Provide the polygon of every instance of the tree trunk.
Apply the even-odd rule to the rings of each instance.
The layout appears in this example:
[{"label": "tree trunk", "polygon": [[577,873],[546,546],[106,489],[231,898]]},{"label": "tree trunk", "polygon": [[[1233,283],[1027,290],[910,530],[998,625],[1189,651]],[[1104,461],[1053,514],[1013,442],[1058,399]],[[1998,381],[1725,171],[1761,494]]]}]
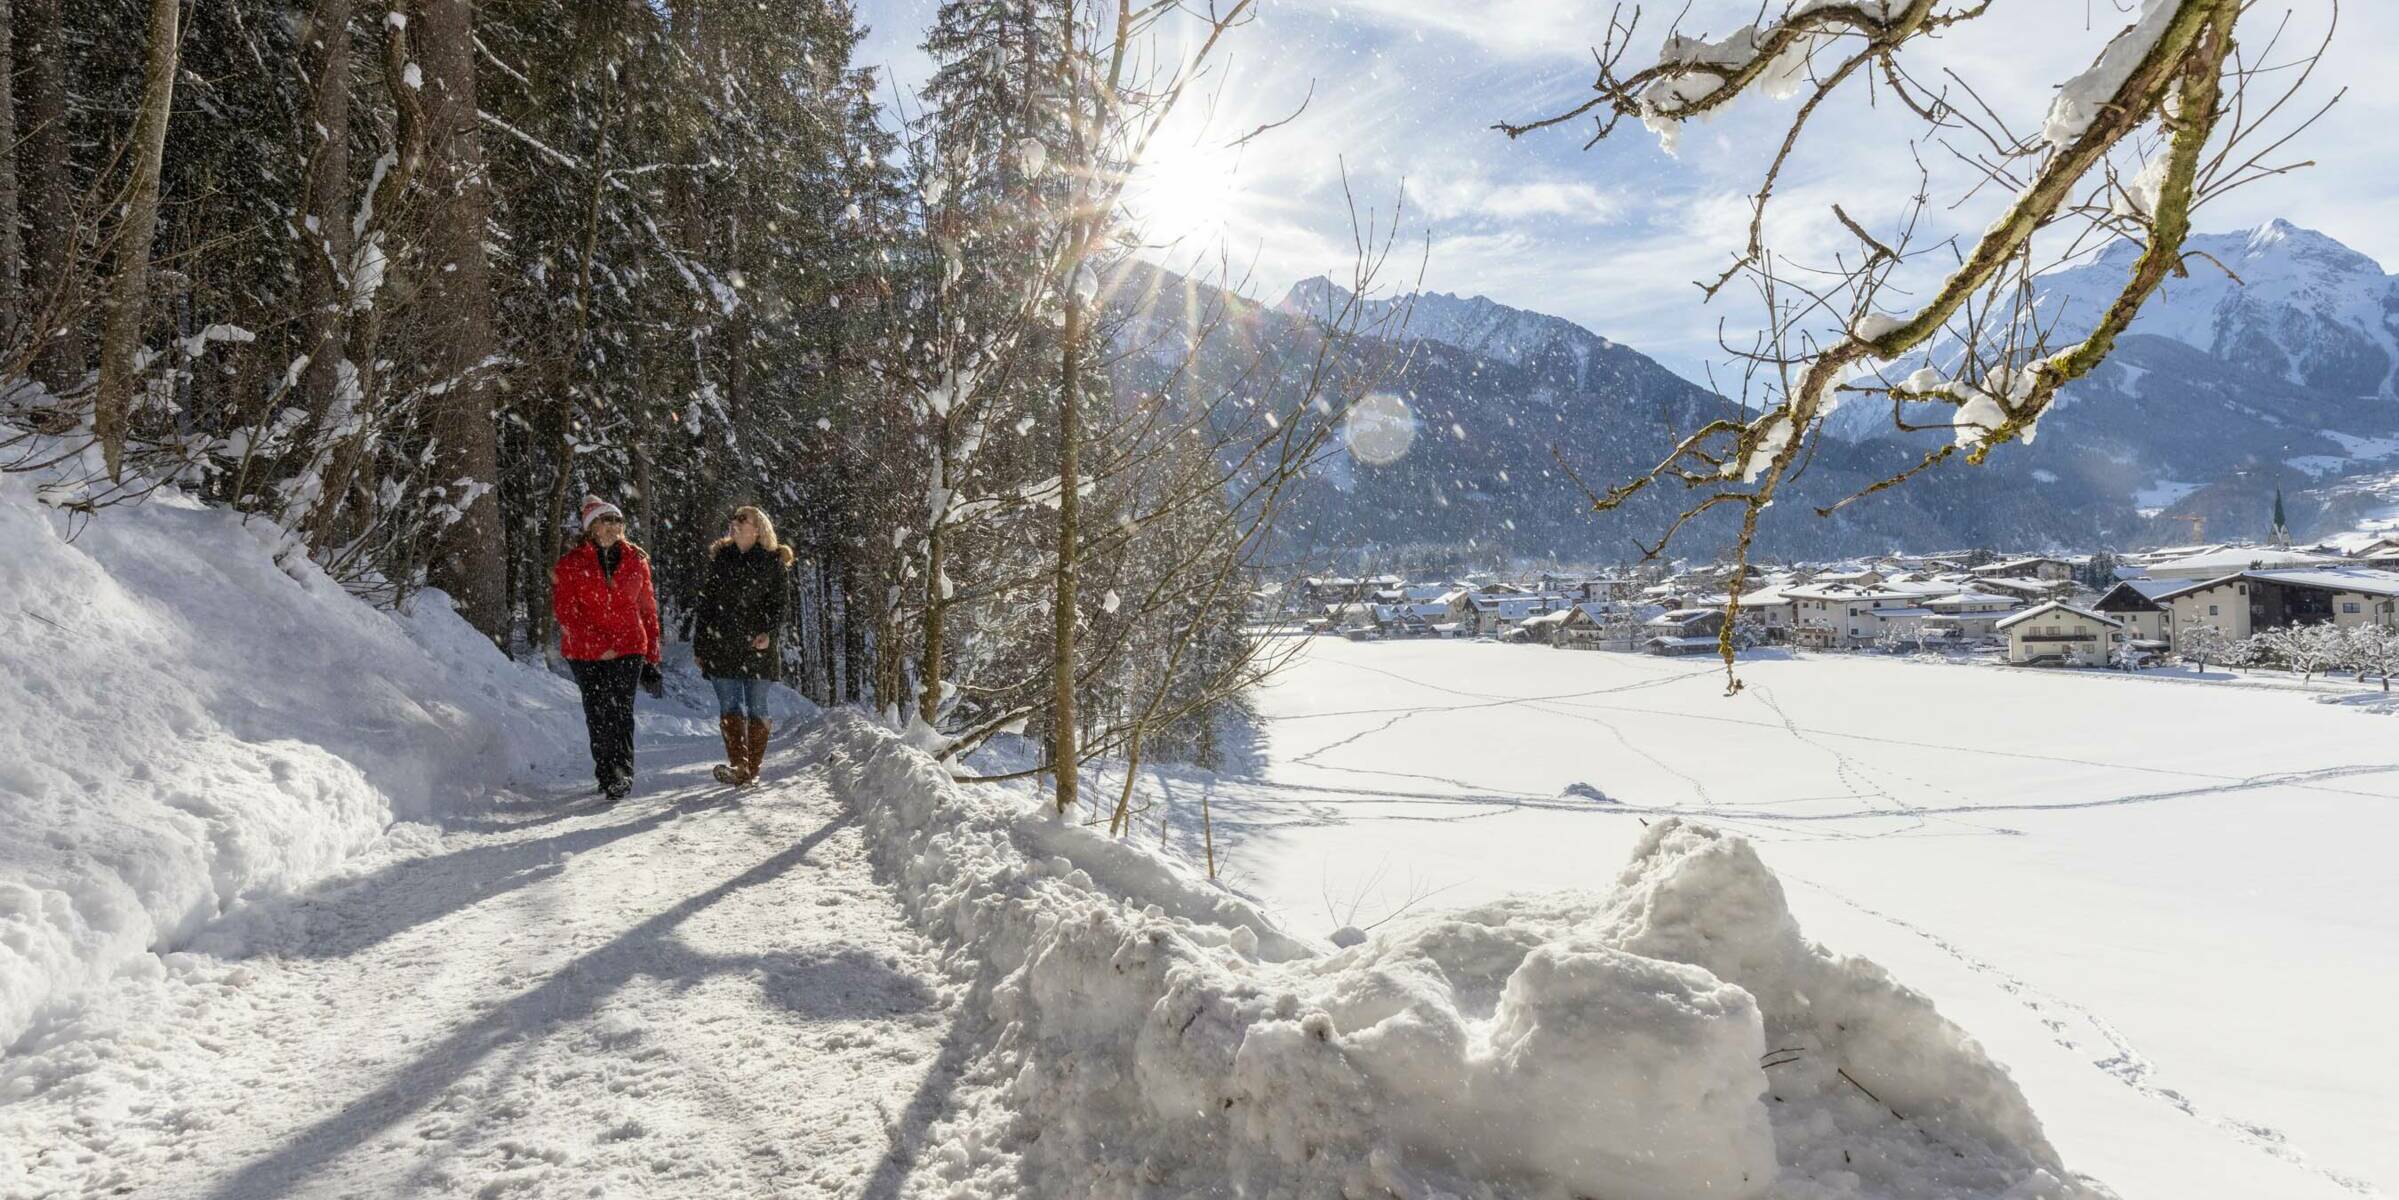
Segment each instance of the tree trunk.
[{"label": "tree trunk", "polygon": [[434,477],[456,517],[440,532],[428,572],[430,582],[447,591],[468,623],[498,644],[504,643],[507,619],[497,485],[493,310],[485,245],[489,213],[489,185],[480,144],[472,35],[472,0],[416,0],[414,22],[423,73],[427,129],[425,271],[417,302],[425,323],[423,343],[442,389],[432,400],[431,427],[436,442]]},{"label": "tree trunk", "polygon": [[1079,787],[1075,670],[1076,586],[1079,491],[1080,392],[1082,384],[1082,343],[1085,319],[1082,302],[1075,285],[1075,273],[1080,270],[1080,254],[1067,263],[1065,314],[1062,336],[1059,420],[1059,513],[1055,569],[1052,726],[1052,753],[1056,811],[1066,814],[1075,806]]},{"label": "tree trunk", "polygon": [[34,318],[54,325],[39,332],[44,348],[37,362],[36,375],[52,392],[64,392],[81,384],[85,370],[85,344],[77,310],[76,249],[79,233],[70,168],[70,147],[66,110],[65,53],[58,0],[24,0],[18,59],[26,63],[27,103],[22,135],[29,193],[25,198],[28,211],[45,215],[32,223],[27,255],[31,281],[44,292],[43,297],[26,304]]},{"label": "tree trunk", "polygon": [[15,69],[13,0],[0,0],[0,343],[12,345],[25,317],[20,307],[22,291],[20,221],[17,166],[19,134],[13,84]]},{"label": "tree trunk", "polygon": [[352,249],[349,213],[349,109],[352,0],[317,0],[302,47],[305,77],[310,88],[309,130],[304,135],[316,138],[293,231],[302,248],[300,257],[306,367],[299,381],[300,399],[308,418],[295,458],[301,463],[316,459],[340,390]]},{"label": "tree trunk", "polygon": [[829,707],[840,703],[839,629],[837,621],[835,581],[831,565],[821,550],[816,561],[819,633],[817,639],[822,676],[822,704]]},{"label": "tree trunk", "polygon": [[[555,472],[541,515],[541,542],[544,566],[562,556],[568,509],[573,500],[572,479],[579,408],[577,397],[588,355],[585,344],[589,329],[592,279],[611,142],[607,125],[602,125],[594,151],[584,215],[585,220],[578,264],[575,298],[575,319],[553,416],[555,424],[551,449]],[[547,654],[551,621],[548,573],[537,572],[540,594],[537,602],[528,604],[528,618],[533,630],[529,643],[536,653]],[[635,361],[642,361],[636,346]]]},{"label": "tree trunk", "polygon": [[918,716],[928,726],[934,725],[939,714],[946,653],[945,636],[947,600],[943,594],[946,565],[946,535],[941,521],[936,519],[927,535],[924,623],[918,681]]},{"label": "tree trunk", "polygon": [[135,360],[147,304],[149,262],[158,209],[163,150],[172,107],[180,37],[180,0],[152,0],[143,90],[132,135],[132,164],[124,215],[116,235],[116,270],[105,311],[100,378],[94,409],[94,427],[110,479],[121,480],[127,423],[137,367]]},{"label": "tree trunk", "polygon": [[866,698],[866,683],[871,673],[868,657],[865,614],[859,612],[860,581],[856,559],[845,555],[841,571],[843,664],[846,701],[854,703]]}]

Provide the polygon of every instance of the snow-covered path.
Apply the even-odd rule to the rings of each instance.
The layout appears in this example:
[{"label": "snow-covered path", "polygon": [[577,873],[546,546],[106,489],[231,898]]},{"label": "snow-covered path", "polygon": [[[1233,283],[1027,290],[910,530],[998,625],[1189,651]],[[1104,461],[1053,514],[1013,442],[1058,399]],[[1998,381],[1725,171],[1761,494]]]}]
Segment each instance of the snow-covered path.
[{"label": "snow-covered path", "polygon": [[951,989],[884,886],[871,877],[857,822],[780,738],[763,788],[737,795],[707,780],[708,748],[691,741],[644,748],[644,783],[627,802],[607,808],[562,781],[550,794],[514,794],[436,829],[405,825],[339,878],[203,939],[226,952],[172,954],[146,978],[123,979],[70,1016],[40,1025],[0,1061],[0,1194],[10,1197],[129,1195],[224,1200],[326,1196],[879,1196],[898,1192],[894,1132],[921,1125],[927,1096],[938,1095]]}]

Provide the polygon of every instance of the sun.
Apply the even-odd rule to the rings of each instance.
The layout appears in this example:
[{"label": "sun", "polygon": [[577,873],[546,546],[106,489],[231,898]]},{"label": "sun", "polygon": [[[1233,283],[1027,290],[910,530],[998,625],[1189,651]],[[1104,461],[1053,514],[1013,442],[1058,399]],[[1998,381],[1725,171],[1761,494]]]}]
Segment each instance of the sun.
[{"label": "sun", "polygon": [[1243,148],[1227,144],[1228,135],[1211,129],[1180,130],[1171,127],[1161,131],[1128,181],[1123,200],[1131,230],[1147,245],[1199,250],[1223,241],[1242,214],[1248,199],[1242,187]]}]

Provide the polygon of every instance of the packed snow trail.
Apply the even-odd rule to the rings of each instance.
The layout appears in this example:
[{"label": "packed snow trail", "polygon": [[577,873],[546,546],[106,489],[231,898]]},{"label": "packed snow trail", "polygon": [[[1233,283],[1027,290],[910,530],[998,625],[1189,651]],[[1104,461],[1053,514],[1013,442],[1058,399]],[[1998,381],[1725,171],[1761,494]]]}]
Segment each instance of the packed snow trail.
[{"label": "packed snow trail", "polygon": [[858,826],[799,752],[778,744],[762,787],[737,793],[707,780],[707,746],[687,740],[644,747],[644,777],[632,799],[605,807],[582,789],[512,795],[437,827],[403,825],[353,868],[305,894],[204,934],[201,943],[239,950],[171,954],[146,978],[122,979],[70,1015],[39,1024],[0,1060],[0,1192],[9,1197],[137,1195],[215,1200],[333,1196],[870,1196],[896,1189],[892,1139],[937,1085],[950,990],[886,887],[871,877]]}]

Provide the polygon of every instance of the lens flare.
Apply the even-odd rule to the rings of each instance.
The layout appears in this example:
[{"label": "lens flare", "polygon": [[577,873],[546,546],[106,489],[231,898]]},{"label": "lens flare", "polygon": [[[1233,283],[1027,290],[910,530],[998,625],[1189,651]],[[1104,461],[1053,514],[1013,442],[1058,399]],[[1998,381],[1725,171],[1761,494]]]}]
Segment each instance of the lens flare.
[{"label": "lens flare", "polygon": [[1405,456],[1415,440],[1417,427],[1415,416],[1401,397],[1384,392],[1366,396],[1350,409],[1344,421],[1344,438],[1351,455],[1359,461],[1380,465],[1390,464]]}]

